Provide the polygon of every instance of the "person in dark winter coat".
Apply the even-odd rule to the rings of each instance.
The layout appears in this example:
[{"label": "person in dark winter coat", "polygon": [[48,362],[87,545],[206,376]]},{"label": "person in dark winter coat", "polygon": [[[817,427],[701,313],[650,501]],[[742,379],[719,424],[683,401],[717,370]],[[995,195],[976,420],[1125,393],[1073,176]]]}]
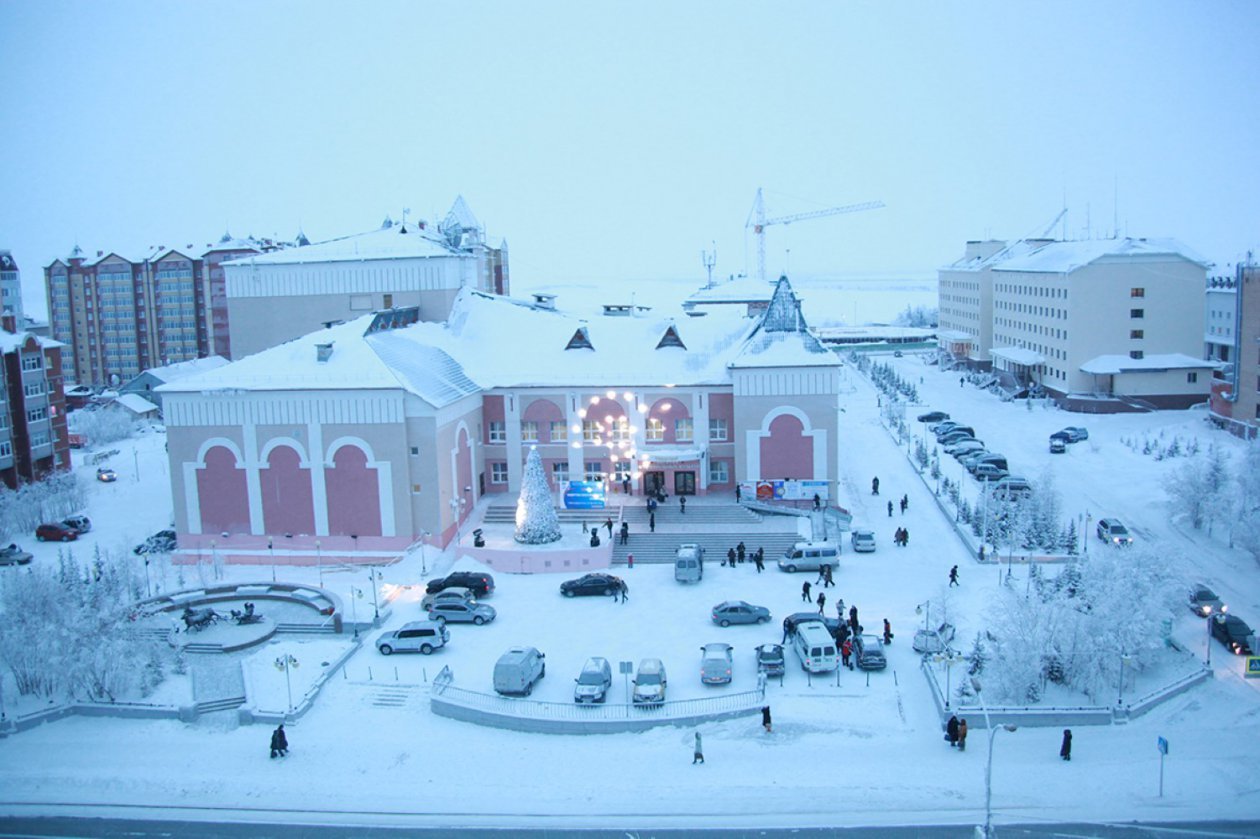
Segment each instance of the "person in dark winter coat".
[{"label": "person in dark winter coat", "polygon": [[757,572],[760,573],[764,570],[764,549],[760,546],[753,555],[753,559]]},{"label": "person in dark winter coat", "polygon": [[782,625],[783,629],[783,636],[781,644],[786,644],[791,634],[791,623],[789,619],[785,618]]},{"label": "person in dark winter coat", "polygon": [[907,528],[902,528],[901,534],[901,538],[902,546],[908,546],[908,541],[909,537]]},{"label": "person in dark winter coat", "polygon": [[959,719],[955,716],[951,716],[947,723],[946,731],[947,739],[951,747],[957,747],[959,727]]},{"label": "person in dark winter coat", "polygon": [[887,512],[889,517],[893,517],[893,508],[894,506],[891,500],[887,502]]},{"label": "person in dark winter coat", "polygon": [[680,510],[680,514],[685,514],[686,504],[686,499],[683,495],[679,497]]},{"label": "person in dark winter coat", "polygon": [[965,717],[959,721],[958,732],[958,746],[959,750],[964,751],[966,750],[967,724]]},{"label": "person in dark winter coat", "polygon": [[735,496],[737,504],[741,502],[742,492],[740,486],[737,484],[735,488]]},{"label": "person in dark winter coat", "polygon": [[282,757],[287,755],[288,744],[283,724],[280,724],[273,732],[271,736],[270,747],[270,754],[271,758]]},{"label": "person in dark winter coat", "polygon": [[851,606],[849,612],[849,623],[855,632],[858,625],[858,611],[856,606]]},{"label": "person in dark winter coat", "polygon": [[651,533],[654,533],[655,527],[655,516],[653,511],[649,515],[649,528]]},{"label": "person in dark winter coat", "polygon": [[953,565],[949,573],[949,586],[951,587],[959,585],[958,580],[958,565]]},{"label": "person in dark winter coat", "polygon": [[901,546],[902,534],[902,528],[898,527],[894,533],[894,542],[895,546]]},{"label": "person in dark winter coat", "polygon": [[761,711],[762,715],[762,726],[768,734],[772,731],[771,711],[769,705],[762,707]]},{"label": "person in dark winter coat", "polygon": [[1064,729],[1060,752],[1060,757],[1066,761],[1070,761],[1071,755],[1072,734],[1070,729]]},{"label": "person in dark winter coat", "polygon": [[621,540],[621,544],[625,545],[628,544],[629,530],[629,523],[623,521],[620,530]]},{"label": "person in dark winter coat", "polygon": [[698,763],[703,764],[705,761],[702,749],[702,742],[700,732],[696,732],[694,736],[694,748],[693,765]]},{"label": "person in dark winter coat", "polygon": [[819,494],[815,494],[813,497],[813,509],[817,511],[821,509],[821,498]]},{"label": "person in dark winter coat", "polygon": [[734,548],[729,548],[727,554],[727,560],[722,564],[729,564],[733,566],[736,560],[736,552]]},{"label": "person in dark winter coat", "polygon": [[811,584],[807,581],[805,581],[802,586],[802,600],[805,602],[812,602],[811,591]]},{"label": "person in dark winter coat", "polygon": [[872,495],[879,495],[879,480],[877,476],[872,479]]},{"label": "person in dark winter coat", "polygon": [[736,548],[738,562],[742,564],[746,561],[746,545],[741,541]]},{"label": "person in dark winter coat", "polygon": [[824,608],[826,600],[826,596],[824,592],[820,591],[817,598],[817,603],[820,615],[824,615]]},{"label": "person in dark winter coat", "polygon": [[608,537],[611,538],[613,533],[613,523],[610,517],[606,519],[605,526],[608,531]]},{"label": "person in dark winter coat", "polygon": [[891,645],[893,638],[893,634],[891,630],[891,626],[889,621],[886,617],[883,621],[883,640],[885,645]]},{"label": "person in dark winter coat", "polygon": [[908,507],[908,495],[903,495],[903,496],[900,502],[900,510],[902,515],[904,515]]}]

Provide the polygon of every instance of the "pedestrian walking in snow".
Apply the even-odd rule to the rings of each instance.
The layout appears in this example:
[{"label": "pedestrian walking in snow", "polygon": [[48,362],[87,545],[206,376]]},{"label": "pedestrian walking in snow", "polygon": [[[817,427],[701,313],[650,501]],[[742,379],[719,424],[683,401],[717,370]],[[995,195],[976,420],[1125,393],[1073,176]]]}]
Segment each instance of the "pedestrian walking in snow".
[{"label": "pedestrian walking in snow", "polygon": [[288,747],[287,739],[282,723],[272,733],[270,743],[270,757],[273,758],[286,756]]},{"label": "pedestrian walking in snow", "polygon": [[952,749],[957,746],[959,726],[959,719],[955,716],[951,716],[947,723],[946,732],[946,737]]},{"label": "pedestrian walking in snow", "polygon": [[584,534],[588,532],[588,527],[587,523],[584,519],[581,523],[582,529],[582,533]]},{"label": "pedestrian walking in snow", "polygon": [[820,495],[816,493],[813,497],[813,509],[816,511],[821,509],[821,499]]},{"label": "pedestrian walking in snow", "polygon": [[985,547],[982,543],[979,548],[978,558],[980,562],[985,562]]},{"label": "pedestrian walking in snow", "polygon": [[824,592],[820,591],[817,597],[817,603],[820,615],[823,615],[826,600],[826,596]]},{"label": "pedestrian walking in snow", "polygon": [[890,499],[887,503],[887,512],[889,517],[892,517],[893,513],[893,503]]},{"label": "pedestrian walking in snow", "polygon": [[902,515],[904,515],[908,507],[908,496],[904,495],[903,496],[900,502],[900,510]]},{"label": "pedestrian walking in snow", "polygon": [[824,587],[833,587],[834,585],[832,569],[830,565],[823,565],[823,578]]},{"label": "pedestrian walking in snow", "polygon": [[680,514],[685,514],[686,503],[686,499],[683,495],[679,497],[680,509]]},{"label": "pedestrian walking in snow", "polygon": [[621,527],[621,544],[624,545],[628,544],[629,526],[628,522],[623,521]]},{"label": "pedestrian walking in snow", "polygon": [[722,564],[724,565],[729,564],[733,566],[735,563],[736,557],[736,553],[734,548],[729,548],[727,554],[727,558]]},{"label": "pedestrian walking in snow", "polygon": [[855,635],[860,632],[860,625],[858,621],[858,611],[856,606],[851,606],[849,613],[849,624],[852,631]]},{"label": "pedestrian walking in snow", "polygon": [[613,532],[613,523],[610,517],[606,519],[605,526],[608,531],[608,537],[611,539]]},{"label": "pedestrian walking in snow", "polygon": [[839,618],[842,622],[844,618],[845,602],[841,597],[836,604],[837,614],[838,620]]},{"label": "pedestrian walking in snow", "polygon": [[741,502],[742,494],[741,488],[740,488],[739,484],[736,484],[735,491],[735,496],[737,504]]},{"label": "pedestrian walking in snow", "polygon": [[802,586],[802,600],[805,602],[812,602],[811,591],[811,584],[807,581],[805,581]]},{"label": "pedestrian walking in snow", "polygon": [[761,711],[762,713],[762,723],[763,727],[767,733],[771,733],[772,729],[771,711],[769,705],[762,707]]},{"label": "pedestrian walking in snow", "polygon": [[651,533],[654,533],[655,527],[655,520],[654,511],[649,514],[649,528]]},{"label": "pedestrian walking in snow", "polygon": [[702,742],[700,732],[696,732],[694,736],[694,748],[693,765],[698,763],[703,764],[705,760],[702,750]]},{"label": "pedestrian walking in snow", "polygon": [[759,546],[759,547],[753,556],[753,560],[756,567],[757,572],[760,573],[764,570],[764,548]]},{"label": "pedestrian walking in snow", "polygon": [[620,581],[618,586],[621,596],[621,601],[623,604],[628,601],[628,584],[624,580]]},{"label": "pedestrian walking in snow", "polygon": [[783,637],[780,643],[782,644],[786,644],[791,634],[791,627],[792,625],[790,619],[785,618],[782,625],[783,629]]},{"label": "pedestrian walking in snow", "polygon": [[884,628],[883,633],[884,644],[889,645],[892,643],[893,637],[889,620],[886,617],[883,621]]},{"label": "pedestrian walking in snow", "polygon": [[1060,757],[1066,761],[1070,761],[1071,755],[1072,734],[1070,729],[1064,729],[1060,752]]},{"label": "pedestrian walking in snow", "polygon": [[958,578],[958,565],[953,565],[949,573],[949,586],[951,587],[959,585]]},{"label": "pedestrian walking in snow", "polygon": [[843,666],[851,670],[853,669],[851,662],[852,646],[851,641],[847,638],[842,642],[841,649]]},{"label": "pedestrian walking in snow", "polygon": [[960,751],[965,751],[966,746],[967,728],[967,723],[964,717],[959,721],[958,732],[958,747]]},{"label": "pedestrian walking in snow", "polygon": [[872,495],[879,495],[879,480],[877,476],[872,479]]},{"label": "pedestrian walking in snow", "polygon": [[901,543],[903,547],[908,546],[908,541],[909,537],[908,532],[908,528],[902,528],[901,539]]},{"label": "pedestrian walking in snow", "polygon": [[737,559],[740,564],[745,563],[746,559],[746,545],[741,541],[737,546],[736,550],[737,552]]},{"label": "pedestrian walking in snow", "polygon": [[902,529],[899,526],[894,533],[894,546],[901,546]]},{"label": "pedestrian walking in snow", "polygon": [[631,495],[631,481],[629,477],[625,477],[622,482],[623,493],[628,496]]},{"label": "pedestrian walking in snow", "polygon": [[960,387],[961,389],[964,385],[965,379],[964,377],[960,377]]}]

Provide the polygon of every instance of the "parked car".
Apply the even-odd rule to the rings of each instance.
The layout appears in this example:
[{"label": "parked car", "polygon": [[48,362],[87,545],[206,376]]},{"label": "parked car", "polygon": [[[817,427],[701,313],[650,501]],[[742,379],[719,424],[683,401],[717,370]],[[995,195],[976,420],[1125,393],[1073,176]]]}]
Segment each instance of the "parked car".
[{"label": "parked car", "polygon": [[922,653],[936,653],[945,651],[955,635],[955,627],[948,623],[942,623],[937,629],[920,629],[916,631],[912,646],[915,651]]},{"label": "parked car", "polygon": [[887,664],[881,639],[877,636],[872,634],[862,634],[853,636],[853,643],[857,666],[864,670],[883,670]]},{"label": "parked car", "polygon": [[838,618],[825,616],[816,612],[799,612],[790,614],[784,621],[784,628],[789,636],[795,634],[797,628],[801,623],[810,622],[820,622],[824,624],[829,632],[834,635],[842,623]]},{"label": "parked car", "polygon": [[944,444],[949,436],[953,435],[960,436],[969,436],[974,437],[975,433],[974,429],[968,426],[958,425],[957,425],[935,432],[938,443]]},{"label": "parked car", "polygon": [[1236,655],[1252,655],[1256,645],[1254,633],[1247,623],[1236,615],[1226,614],[1218,614],[1209,619],[1210,631],[1212,635]]},{"label": "parked car", "polygon": [[660,659],[652,658],[645,658],[640,661],[633,681],[632,704],[659,704],[665,701],[667,684],[666,669]]},{"label": "parked car", "polygon": [[933,423],[928,426],[928,430],[936,436],[961,425],[958,421],[947,420],[942,422]]},{"label": "parked car", "polygon": [[971,474],[976,480],[985,481],[997,481],[1005,477],[1009,476],[1009,472],[1005,469],[988,462],[983,462],[978,464]]},{"label": "parked car", "polygon": [[457,622],[472,623],[479,626],[494,620],[497,614],[493,607],[475,602],[453,602],[435,603],[430,610],[430,616],[432,620],[440,622]]},{"label": "parked car", "polygon": [[561,594],[567,597],[599,595],[610,596],[619,590],[622,580],[616,576],[604,573],[590,573],[576,579],[563,582],[559,585]]},{"label": "parked car", "polygon": [[783,646],[775,643],[758,645],[755,649],[758,672],[764,673],[769,677],[782,677],[785,673],[785,658]]},{"label": "parked car", "polygon": [[40,525],[36,528],[35,535],[38,541],[70,541],[77,540],[79,534],[77,531],[61,523],[45,523]]},{"label": "parked car", "polygon": [[937,437],[937,444],[944,447],[966,440],[975,440],[974,432],[970,429],[955,429]]},{"label": "parked car", "polygon": [[430,611],[436,603],[465,602],[470,603],[475,602],[475,593],[470,589],[459,587],[453,587],[433,594],[427,594],[422,598],[421,607],[426,612]]},{"label": "parked car", "polygon": [[1066,452],[1067,445],[1065,440],[1058,437],[1052,436],[1049,441],[1049,452],[1055,454]]},{"label": "parked car", "polygon": [[1032,487],[1025,477],[1017,475],[1007,475],[992,482],[995,496],[1002,497],[1012,497],[1032,494]]},{"label": "parked car", "polygon": [[858,552],[874,552],[876,549],[876,540],[874,532],[868,529],[857,529],[851,532],[851,543],[853,551]]},{"label": "parked car", "polygon": [[699,582],[703,577],[705,549],[698,544],[692,543],[681,544],[676,550],[675,557],[675,580],[679,582]]},{"label": "parked car", "polygon": [[85,515],[73,515],[63,520],[62,524],[75,530],[80,534],[91,532],[92,526],[90,519]]},{"label": "parked car", "polygon": [[606,701],[612,682],[611,668],[607,659],[602,657],[592,657],[587,660],[579,675],[575,680],[574,701],[579,704],[588,703],[602,703]]},{"label": "parked car", "polygon": [[982,452],[977,452],[964,458],[959,462],[971,473],[980,463],[990,463],[1003,469],[1009,469],[1006,456],[995,452],[986,451]]},{"label": "parked car", "polygon": [[1212,590],[1204,584],[1198,583],[1190,589],[1188,601],[1191,611],[1200,616],[1206,618],[1216,614],[1221,614],[1227,612],[1228,608]]},{"label": "parked car", "polygon": [[529,695],[538,681],[545,677],[545,655],[533,647],[519,647],[510,649],[500,656],[494,667],[493,676],[494,689],[500,694],[509,695]]},{"label": "parked car", "polygon": [[376,646],[380,653],[387,656],[397,652],[418,652],[425,655],[431,654],[434,650],[445,646],[449,641],[449,632],[443,623],[432,621],[417,621],[404,624],[400,629],[385,633],[377,639]]},{"label": "parked car", "polygon": [[1126,527],[1117,518],[1102,518],[1097,525],[1097,535],[1100,540],[1119,546],[1126,546],[1131,544],[1133,539]]},{"label": "parked car", "polygon": [[113,469],[106,467],[99,467],[96,472],[96,477],[99,482],[115,482],[117,479],[117,475]]},{"label": "parked car", "polygon": [[732,681],[733,647],[729,644],[721,642],[707,643],[701,648],[702,654],[700,673],[703,684],[728,684]]},{"label": "parked car", "polygon": [[1067,435],[1067,442],[1072,443],[1083,441],[1089,438],[1087,429],[1083,427],[1068,427],[1063,429],[1060,433]]},{"label": "parked car", "polygon": [[23,550],[15,544],[12,543],[6,547],[0,548],[0,565],[22,565],[31,563],[33,559],[33,555]]},{"label": "parked car", "polygon": [[724,627],[734,624],[766,623],[771,619],[770,611],[765,607],[753,605],[741,600],[742,601],[725,601],[712,608],[712,622]]},{"label": "parked car", "polygon": [[917,421],[921,423],[939,423],[950,419],[950,414],[938,410],[918,415]]},{"label": "parked car", "polygon": [[161,530],[149,537],[142,543],[133,549],[133,553],[137,555],[168,553],[174,551],[177,546],[177,537],[174,530]]},{"label": "parked car", "polygon": [[951,444],[944,447],[944,452],[953,456],[957,457],[961,454],[980,451],[985,449],[984,442],[973,438],[966,438],[957,442]]},{"label": "parked car", "polygon": [[495,586],[493,577],[489,573],[461,571],[452,573],[443,578],[432,580],[426,586],[426,593],[435,593],[445,589],[457,586],[468,588],[474,591],[477,597],[484,597],[493,592]]}]

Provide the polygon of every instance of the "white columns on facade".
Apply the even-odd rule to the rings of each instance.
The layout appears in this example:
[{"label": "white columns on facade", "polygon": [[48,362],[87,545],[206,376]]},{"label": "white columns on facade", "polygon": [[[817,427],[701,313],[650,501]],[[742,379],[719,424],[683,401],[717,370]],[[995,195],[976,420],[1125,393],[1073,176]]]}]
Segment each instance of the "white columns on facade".
[{"label": "white columns on facade", "polygon": [[709,459],[710,449],[708,400],[705,393],[698,392],[693,395],[692,403],[693,441],[701,453],[699,460],[699,473],[697,477],[697,492],[707,492],[709,477]]},{"label": "white columns on facade", "polygon": [[578,393],[570,392],[565,396],[566,420],[569,430],[569,441],[568,453],[570,480],[582,480],[584,476],[584,451],[582,425],[584,419],[579,412],[586,407]]},{"label": "white columns on facade", "polygon": [[[307,429],[312,497],[314,512],[314,522],[315,536],[328,536],[327,494],[325,469],[334,467],[332,463],[324,461],[326,456],[322,435],[322,425],[318,423],[308,423]],[[382,504],[385,496],[382,494]]]},{"label": "white columns on facade", "polygon": [[250,525],[250,534],[261,535],[265,533],[260,476],[261,463],[258,459],[258,445],[256,427],[251,424],[245,424],[242,428],[243,441],[242,448],[242,455],[244,462]]},{"label": "white columns on facade", "polygon": [[520,401],[516,393],[506,393],[503,398],[507,469],[509,492],[519,492],[523,473],[523,461]]}]

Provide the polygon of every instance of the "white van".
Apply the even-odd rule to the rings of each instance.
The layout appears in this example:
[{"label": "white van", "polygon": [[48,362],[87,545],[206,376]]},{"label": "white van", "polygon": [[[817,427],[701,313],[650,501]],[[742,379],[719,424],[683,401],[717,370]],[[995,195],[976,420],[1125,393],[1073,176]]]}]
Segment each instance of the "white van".
[{"label": "white van", "polygon": [[803,669],[813,673],[833,672],[840,667],[840,658],[835,641],[823,621],[804,621],[797,625],[793,637],[793,644]]},{"label": "white van", "polygon": [[822,541],[823,542],[798,542],[786,551],[783,557],[778,560],[779,569],[789,572],[804,571],[819,571],[824,565],[833,569],[837,568],[840,549],[838,543]]},{"label": "white van", "polygon": [[640,661],[633,683],[633,689],[632,698],[633,704],[658,704],[665,701],[667,682],[665,667],[659,659],[651,658],[645,658]]},{"label": "white van", "polygon": [[679,582],[698,582],[703,578],[704,548],[697,544],[689,543],[678,546],[676,551],[675,566],[675,579]]},{"label": "white van", "polygon": [[495,691],[501,694],[512,694],[529,695],[538,681],[545,676],[545,655],[533,647],[511,648],[499,658],[495,665],[493,677]]}]

